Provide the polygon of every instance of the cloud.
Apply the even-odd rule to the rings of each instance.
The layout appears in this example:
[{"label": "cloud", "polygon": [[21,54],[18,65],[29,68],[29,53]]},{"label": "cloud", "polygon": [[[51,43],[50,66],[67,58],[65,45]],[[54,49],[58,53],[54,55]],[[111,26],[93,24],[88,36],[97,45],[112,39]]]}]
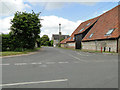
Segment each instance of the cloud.
[{"label": "cloud", "polygon": [[[59,29],[58,26],[59,28],[59,23],[61,23],[62,29],[61,27],[62,34],[64,34],[71,35],[72,33],[78,26],[82,21],[80,20],[76,22],[74,22],[64,18],[55,16],[43,16],[40,18],[45,19],[41,21],[41,23],[43,27],[41,28],[41,32],[40,36],[44,35],[45,34],[49,36],[51,40],[52,34],[58,34],[59,33]],[[10,19],[13,19],[13,16],[8,17],[3,19],[0,19],[1,26],[0,30],[0,34],[1,32],[4,33],[9,33],[10,30],[7,30],[10,28],[11,24],[10,23]]]},{"label": "cloud", "polygon": [[0,26],[1,24],[0,29],[0,33],[9,33],[10,30],[7,29],[9,29],[11,24],[10,25],[10,20],[13,19],[13,16],[8,17],[3,19],[0,19]]},{"label": "cloud", "polygon": [[50,3],[46,3],[45,9],[48,10],[59,9],[63,7],[64,7],[65,3],[61,2],[57,3],[58,2],[51,3],[53,2],[48,2]]},{"label": "cloud", "polygon": [[62,29],[61,27],[62,34],[72,35],[71,34],[77,27],[82,21],[80,20],[76,22],[74,22],[64,18],[55,16],[42,16],[41,18],[45,20],[41,21],[41,23],[43,27],[41,29],[41,36],[45,34],[47,34],[51,39],[52,34],[58,34],[59,32],[59,23],[61,23],[61,25]]},{"label": "cloud", "polygon": [[[35,1],[31,0],[26,0],[32,5],[39,5],[43,7],[47,10],[51,10],[63,8],[65,6],[67,6],[65,5],[69,3],[70,4],[74,1],[70,0],[72,1],[67,1],[67,2],[64,0],[65,1],[61,0],[40,0],[42,1],[34,0]],[[74,3],[77,3],[90,6],[92,5],[92,6],[96,4],[99,0],[88,0],[90,1],[86,0],[84,1],[79,1]]]},{"label": "cloud", "polygon": [[67,3],[61,2],[33,2],[30,0],[28,1],[31,5],[36,6],[41,6],[45,9],[47,10],[51,10],[63,8],[66,4]]},{"label": "cloud", "polygon": [[24,4],[23,0],[2,0],[0,3],[0,9],[1,7],[0,11],[0,15],[8,15],[12,14],[17,11],[21,11],[25,9],[25,8],[29,8],[31,7],[27,4]]},{"label": "cloud", "polygon": [[91,6],[95,5],[97,2],[80,2],[80,4],[84,5]]},{"label": "cloud", "polygon": [[[113,0],[105,0],[107,1],[103,0],[25,0],[28,2],[33,5],[39,5],[45,7],[46,10],[51,10],[63,8],[66,4],[67,3],[74,3],[72,2],[77,3],[84,5],[91,6],[92,6],[99,2],[113,2]],[[114,0],[114,2],[117,2],[119,0]]]}]

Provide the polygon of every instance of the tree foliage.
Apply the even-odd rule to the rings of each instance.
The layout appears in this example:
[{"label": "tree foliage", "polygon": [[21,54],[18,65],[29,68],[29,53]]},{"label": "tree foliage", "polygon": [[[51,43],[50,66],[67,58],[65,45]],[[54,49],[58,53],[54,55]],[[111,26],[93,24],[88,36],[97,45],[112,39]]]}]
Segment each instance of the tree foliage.
[{"label": "tree foliage", "polygon": [[25,49],[33,49],[35,46],[35,44],[38,38],[39,38],[40,30],[41,26],[39,17],[40,13],[37,14],[32,11],[32,13],[20,12],[16,12],[13,19],[11,21],[12,26],[11,26],[10,30],[11,28],[10,35],[11,37],[10,38],[12,39],[14,48],[13,48],[14,50],[18,48]]},{"label": "tree foliage", "polygon": [[48,35],[43,35],[41,38],[41,45],[44,46],[49,46],[49,39]]},{"label": "tree foliage", "polygon": [[2,37],[2,51],[7,51],[10,47],[10,41],[11,43],[10,39],[10,35],[8,34],[1,34],[0,37]]},{"label": "tree foliage", "polygon": [[62,39],[61,37],[60,42],[65,39],[63,37]]},{"label": "tree foliage", "polygon": [[51,40],[50,42],[51,46],[53,46],[53,42],[55,41]]}]

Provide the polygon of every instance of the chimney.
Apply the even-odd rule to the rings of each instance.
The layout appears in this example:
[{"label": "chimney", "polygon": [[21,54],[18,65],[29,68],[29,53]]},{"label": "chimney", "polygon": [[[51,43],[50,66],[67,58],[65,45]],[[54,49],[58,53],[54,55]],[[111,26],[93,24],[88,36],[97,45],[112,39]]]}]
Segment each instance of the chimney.
[{"label": "chimney", "polygon": [[62,35],[61,30],[61,24],[59,24],[59,35]]},{"label": "chimney", "polygon": [[60,43],[61,35],[62,35],[61,30],[61,24],[59,24],[59,41]]}]

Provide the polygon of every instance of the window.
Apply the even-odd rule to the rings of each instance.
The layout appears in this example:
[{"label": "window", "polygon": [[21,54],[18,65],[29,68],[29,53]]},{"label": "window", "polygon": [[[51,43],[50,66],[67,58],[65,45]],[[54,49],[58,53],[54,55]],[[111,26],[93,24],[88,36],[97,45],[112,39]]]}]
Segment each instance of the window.
[{"label": "window", "polygon": [[79,32],[83,31],[84,29],[83,27]]},{"label": "window", "polygon": [[71,37],[68,39],[71,40]]},{"label": "window", "polygon": [[93,32],[89,37],[90,39],[93,35]]},{"label": "window", "polygon": [[112,34],[112,32],[116,29],[114,28],[112,29],[111,29],[104,35],[108,35]]},{"label": "window", "polygon": [[91,24],[89,23],[85,26],[89,26]]}]

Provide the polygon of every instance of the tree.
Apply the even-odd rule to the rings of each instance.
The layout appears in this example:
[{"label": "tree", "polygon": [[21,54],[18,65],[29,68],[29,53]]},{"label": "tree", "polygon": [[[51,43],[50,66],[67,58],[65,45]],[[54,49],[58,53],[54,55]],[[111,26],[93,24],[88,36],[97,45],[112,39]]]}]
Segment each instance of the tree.
[{"label": "tree", "polygon": [[25,49],[33,49],[35,46],[35,44],[37,40],[38,37],[39,39],[40,30],[41,26],[39,17],[40,13],[35,14],[33,10],[32,13],[20,12],[16,12],[13,19],[11,21],[12,26],[11,26],[10,30],[11,28],[10,36],[11,34],[11,39],[15,40],[14,41],[14,43],[13,43],[15,48],[14,49],[20,48]]},{"label": "tree", "polygon": [[61,37],[60,42],[65,39],[63,37],[62,39]]},{"label": "tree", "polygon": [[40,47],[41,45],[41,40],[40,36],[39,36],[36,41],[37,45],[37,47]]},{"label": "tree", "polygon": [[50,41],[51,46],[53,46],[53,40]]},{"label": "tree", "polygon": [[41,45],[45,46],[49,46],[49,39],[48,35],[43,35],[41,38]]}]

